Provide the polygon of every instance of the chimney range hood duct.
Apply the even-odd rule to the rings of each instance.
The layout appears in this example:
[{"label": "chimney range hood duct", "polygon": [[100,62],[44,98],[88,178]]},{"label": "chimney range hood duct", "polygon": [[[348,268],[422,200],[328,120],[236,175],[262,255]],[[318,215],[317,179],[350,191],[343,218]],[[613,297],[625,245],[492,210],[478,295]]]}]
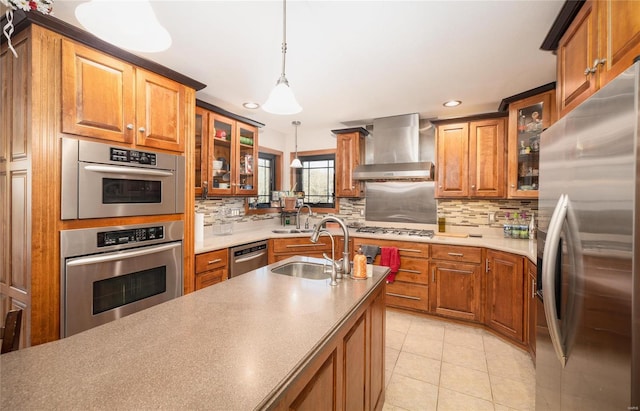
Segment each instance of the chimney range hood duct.
[{"label": "chimney range hood duct", "polygon": [[419,117],[417,113],[412,114],[374,119],[372,135],[368,136],[365,144],[366,160],[364,165],[360,165],[354,170],[353,178],[359,180],[426,180],[430,181],[434,179],[434,166],[432,161],[427,161],[434,159],[435,129],[430,122],[421,131]]}]

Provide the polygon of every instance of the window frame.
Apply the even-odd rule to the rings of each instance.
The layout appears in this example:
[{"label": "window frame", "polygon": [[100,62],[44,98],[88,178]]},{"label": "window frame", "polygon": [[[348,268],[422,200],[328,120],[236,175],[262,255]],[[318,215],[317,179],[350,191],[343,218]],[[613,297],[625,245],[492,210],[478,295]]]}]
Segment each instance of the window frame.
[{"label": "window frame", "polygon": [[[258,146],[258,153],[264,153],[273,156],[273,165],[275,177],[274,187],[274,191],[282,191],[282,178],[284,170],[283,165],[283,152],[266,147]],[[282,210],[280,207],[262,208],[256,209],[250,208],[248,199],[245,199],[244,206],[245,215],[260,214],[278,213]]]},{"label": "window frame", "polygon": [[[298,157],[300,158],[317,156],[334,155],[334,173],[335,175],[336,159],[336,149],[327,149],[325,150],[298,151]],[[337,212],[339,208],[338,199],[335,192],[336,189],[335,186],[336,183],[334,175],[334,207],[312,207],[314,212],[329,213],[333,213]],[[297,174],[295,169],[290,169],[290,175],[291,187],[295,187],[297,184]],[[290,162],[295,158],[295,153],[290,153]]]}]

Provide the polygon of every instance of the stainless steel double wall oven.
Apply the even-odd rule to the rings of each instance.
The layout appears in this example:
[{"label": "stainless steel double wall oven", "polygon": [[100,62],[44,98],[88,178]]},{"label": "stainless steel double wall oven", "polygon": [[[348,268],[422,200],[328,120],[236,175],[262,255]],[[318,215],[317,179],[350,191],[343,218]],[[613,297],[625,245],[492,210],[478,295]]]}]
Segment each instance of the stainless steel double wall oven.
[{"label": "stainless steel double wall oven", "polygon": [[[89,228],[62,230],[60,234],[61,264],[61,337],[66,337],[177,297],[183,294],[183,248],[184,226],[182,221],[168,221],[147,216],[144,223],[124,225],[105,225],[104,219]],[[137,150],[101,143],[63,138],[61,214],[63,220],[145,216],[179,214],[184,212],[185,161],[183,156],[158,152]]]}]

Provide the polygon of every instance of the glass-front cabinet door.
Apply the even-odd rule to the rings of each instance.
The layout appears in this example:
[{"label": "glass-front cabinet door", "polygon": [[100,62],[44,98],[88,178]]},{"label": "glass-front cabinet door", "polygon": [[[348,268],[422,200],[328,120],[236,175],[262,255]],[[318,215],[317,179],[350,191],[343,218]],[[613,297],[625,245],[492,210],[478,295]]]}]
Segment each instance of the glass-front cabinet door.
[{"label": "glass-front cabinet door", "polygon": [[258,158],[257,135],[258,131],[256,127],[251,126],[241,123],[237,123],[237,139],[238,155],[236,158],[235,177],[235,193],[242,195],[257,195],[257,164]]},{"label": "glass-front cabinet door", "polygon": [[196,107],[195,126],[195,151],[194,155],[195,159],[195,195],[198,197],[202,197],[203,191],[208,192],[208,170],[207,166],[208,162],[207,141],[206,137],[208,134],[207,130],[208,126],[208,112],[200,107]]},{"label": "glass-front cabinet door", "polygon": [[208,140],[209,146],[209,163],[210,167],[209,176],[209,195],[228,195],[232,193],[232,167],[237,162],[234,147],[234,136],[236,132],[236,122],[223,116],[218,115],[214,113],[210,113],[209,128],[209,136]]},{"label": "glass-front cabinet door", "polygon": [[544,129],[550,126],[555,117],[552,106],[555,99],[553,90],[509,104],[508,189],[508,198],[537,198],[539,187],[539,167],[540,135]]}]

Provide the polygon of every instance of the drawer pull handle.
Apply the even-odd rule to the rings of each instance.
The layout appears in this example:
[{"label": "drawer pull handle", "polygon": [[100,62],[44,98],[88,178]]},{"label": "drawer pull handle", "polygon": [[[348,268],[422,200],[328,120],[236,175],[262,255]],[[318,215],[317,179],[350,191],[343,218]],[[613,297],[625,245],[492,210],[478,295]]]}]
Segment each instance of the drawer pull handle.
[{"label": "drawer pull handle", "polygon": [[410,249],[402,248],[397,249],[400,251],[407,252],[420,253],[421,251],[422,250],[414,249]]},{"label": "drawer pull handle", "polygon": [[435,268],[436,267],[432,268],[432,282],[435,283]]},{"label": "drawer pull handle", "polygon": [[421,299],[418,297],[402,295],[402,294],[391,293],[387,292],[386,294],[389,296],[390,296],[407,299],[412,300],[420,301]]},{"label": "drawer pull handle", "polygon": [[421,271],[417,270],[401,269],[399,269],[399,273],[400,271],[403,272],[418,274],[421,274]]},{"label": "drawer pull handle", "polygon": [[463,257],[464,255],[465,254],[461,253],[448,252],[449,257],[450,256],[459,257]]},{"label": "drawer pull handle", "polygon": [[219,258],[217,259],[208,261],[207,265],[208,264],[209,265],[217,263],[222,261],[223,260]]},{"label": "drawer pull handle", "polygon": [[323,243],[314,243],[316,244],[311,243],[309,244],[290,244],[285,246],[288,248],[307,247],[314,247],[323,246],[327,246],[327,244]]}]

